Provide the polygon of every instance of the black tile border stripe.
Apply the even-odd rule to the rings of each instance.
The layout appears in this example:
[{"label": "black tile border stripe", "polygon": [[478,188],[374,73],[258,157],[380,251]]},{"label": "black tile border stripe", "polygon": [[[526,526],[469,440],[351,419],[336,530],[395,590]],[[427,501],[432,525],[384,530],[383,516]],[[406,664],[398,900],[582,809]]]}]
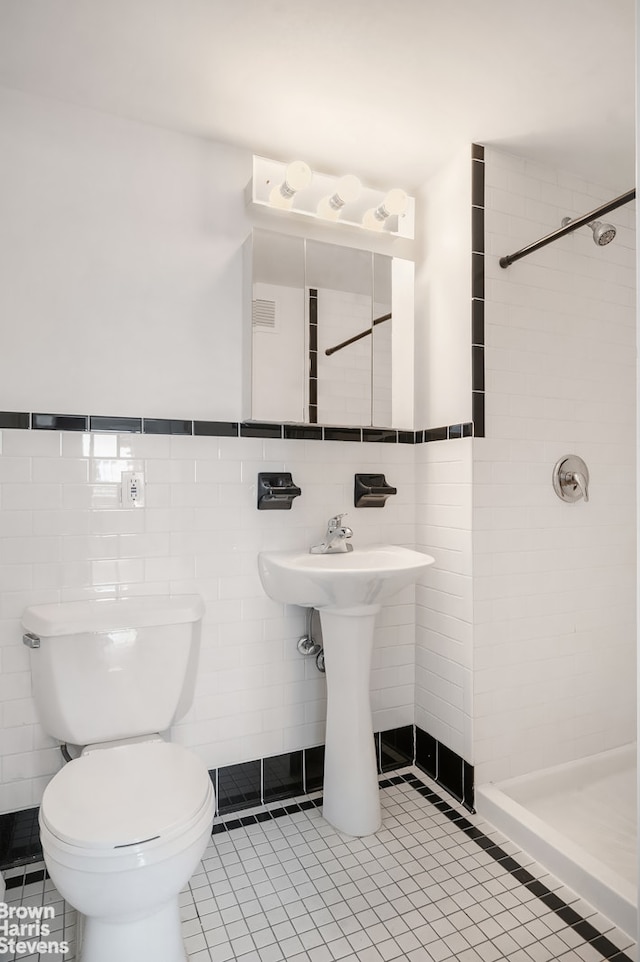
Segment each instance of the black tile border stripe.
[{"label": "black tile border stripe", "polygon": [[89,420],[88,416],[59,414],[32,413],[31,418],[31,429],[36,430],[69,431],[75,431],[86,432],[89,427]]},{"label": "black tile border stripe", "polygon": [[317,424],[318,418],[317,414],[318,406],[318,314],[318,290],[314,288],[309,288],[308,301],[308,380],[307,384],[308,400],[307,418],[311,424]]},{"label": "black tile border stripe", "polygon": [[143,433],[147,434],[176,435],[193,435],[193,422],[189,420],[175,419],[143,418]]},{"label": "black tile border stripe", "polygon": [[[257,806],[281,787],[277,781],[290,781],[290,791],[282,797],[294,797],[299,794],[321,791],[323,786],[324,744],[277,756],[253,760],[211,770],[209,774],[216,791],[216,818]],[[469,810],[473,812],[473,768],[458,755],[413,724],[373,733],[379,774],[389,770],[416,764]],[[0,815],[0,870],[21,866],[42,859],[38,825],[38,807]],[[434,761],[433,772],[427,759],[432,747]],[[281,779],[273,775],[274,768],[280,769]],[[449,765],[440,764],[445,755]],[[460,782],[463,787],[461,798],[459,792]],[[289,773],[283,779],[282,771]]]},{"label": "black tile border stripe", "polygon": [[432,441],[470,437],[478,433],[474,428],[475,416],[472,421],[413,431],[388,428],[337,426],[326,426],[300,423],[238,422],[134,417],[121,417],[86,415],[66,415],[0,411],[0,430],[74,431],[79,432],[211,437],[237,437],[377,443],[404,444],[420,444]]},{"label": "black tile border stripe", "polygon": [[484,347],[485,335],[484,326],[485,278],[485,168],[484,146],[472,143],[471,149],[471,307],[472,377],[472,413],[473,435],[477,437],[485,437],[485,368]]},{"label": "black tile border stripe", "polygon": [[14,876],[11,876],[4,879],[6,890],[8,891],[12,889],[43,881],[50,878],[47,868]]},{"label": "black tile border stripe", "polygon": [[30,414],[25,412],[0,412],[0,428],[13,429],[30,429]]},{"label": "black tile border stripe", "polygon": [[238,422],[212,421],[193,420],[193,435],[199,436],[239,437],[239,429]]},{"label": "black tile border stripe", "polygon": [[283,431],[283,424],[251,422],[244,422],[240,424],[240,434],[242,437],[265,438],[281,438]]},{"label": "black tile border stripe", "polygon": [[116,417],[90,416],[90,430],[93,432],[142,433],[142,419],[138,418]]}]

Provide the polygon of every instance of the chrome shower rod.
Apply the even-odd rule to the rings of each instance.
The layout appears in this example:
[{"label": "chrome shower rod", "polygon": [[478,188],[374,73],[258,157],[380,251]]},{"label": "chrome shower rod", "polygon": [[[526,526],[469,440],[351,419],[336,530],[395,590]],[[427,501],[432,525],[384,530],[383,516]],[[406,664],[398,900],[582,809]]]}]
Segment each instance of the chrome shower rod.
[{"label": "chrome shower rod", "polygon": [[572,220],[565,226],[560,228],[525,247],[513,253],[500,258],[499,263],[502,268],[506,268],[516,261],[559,239],[569,233],[634,200],[636,196],[636,190],[632,189],[586,214]]}]

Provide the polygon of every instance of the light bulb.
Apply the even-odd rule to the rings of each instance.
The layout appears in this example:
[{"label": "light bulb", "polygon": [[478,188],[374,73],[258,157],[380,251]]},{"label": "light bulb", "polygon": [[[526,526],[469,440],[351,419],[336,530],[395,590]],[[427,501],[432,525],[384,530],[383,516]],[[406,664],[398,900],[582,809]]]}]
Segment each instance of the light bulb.
[{"label": "light bulb", "polygon": [[296,193],[310,185],[312,178],[312,171],[304,161],[293,161],[286,167],[284,181],[278,186],[272,189],[269,199],[272,206],[287,209],[291,208]]},{"label": "light bulb", "polygon": [[390,216],[398,216],[405,212],[408,205],[408,196],[401,188],[395,188],[387,193],[382,203],[376,208],[369,209],[365,214],[362,222],[365,227],[375,230],[382,230],[385,222]]},{"label": "light bulb", "polygon": [[359,179],[354,175],[346,175],[337,180],[335,191],[332,195],[322,198],[317,207],[317,214],[328,219],[337,220],[344,206],[355,201],[359,196],[361,189],[361,184]]},{"label": "light bulb", "polygon": [[363,226],[371,230],[382,231],[385,218],[379,218],[377,215],[377,211],[374,207],[365,212],[362,221]]},{"label": "light bulb", "polygon": [[394,188],[385,196],[382,207],[386,213],[386,217],[394,215],[400,215],[405,212],[408,204],[408,197],[404,190],[398,188]]}]

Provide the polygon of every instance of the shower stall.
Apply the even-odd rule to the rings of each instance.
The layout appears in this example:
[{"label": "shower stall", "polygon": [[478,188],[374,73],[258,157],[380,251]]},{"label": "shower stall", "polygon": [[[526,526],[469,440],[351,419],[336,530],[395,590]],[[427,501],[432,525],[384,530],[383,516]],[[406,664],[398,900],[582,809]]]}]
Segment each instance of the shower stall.
[{"label": "shower stall", "polygon": [[636,748],[631,744],[549,769],[505,781],[497,785],[484,785],[478,790],[477,807],[484,816],[624,931],[634,937],[637,927],[637,867]]},{"label": "shower stall", "polygon": [[[623,929],[635,936],[637,920],[635,759],[636,717],[636,477],[636,359],[635,190],[611,199],[611,188],[485,147],[485,286],[483,355],[486,393],[486,438],[473,438],[473,737],[477,810]],[[562,501],[553,487],[553,466],[568,456],[580,457],[589,470],[589,500]],[[610,225],[599,220],[614,210]]]}]

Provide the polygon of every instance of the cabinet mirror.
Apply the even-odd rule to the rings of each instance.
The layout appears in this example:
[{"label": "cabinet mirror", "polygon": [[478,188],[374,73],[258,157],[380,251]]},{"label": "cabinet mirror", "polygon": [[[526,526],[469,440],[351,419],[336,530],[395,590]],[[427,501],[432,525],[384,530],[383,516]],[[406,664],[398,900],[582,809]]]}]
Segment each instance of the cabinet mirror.
[{"label": "cabinet mirror", "polygon": [[333,425],[391,427],[412,430],[413,263],[386,255],[255,228],[247,244],[245,261],[251,301],[250,372],[250,416],[253,420]]}]

